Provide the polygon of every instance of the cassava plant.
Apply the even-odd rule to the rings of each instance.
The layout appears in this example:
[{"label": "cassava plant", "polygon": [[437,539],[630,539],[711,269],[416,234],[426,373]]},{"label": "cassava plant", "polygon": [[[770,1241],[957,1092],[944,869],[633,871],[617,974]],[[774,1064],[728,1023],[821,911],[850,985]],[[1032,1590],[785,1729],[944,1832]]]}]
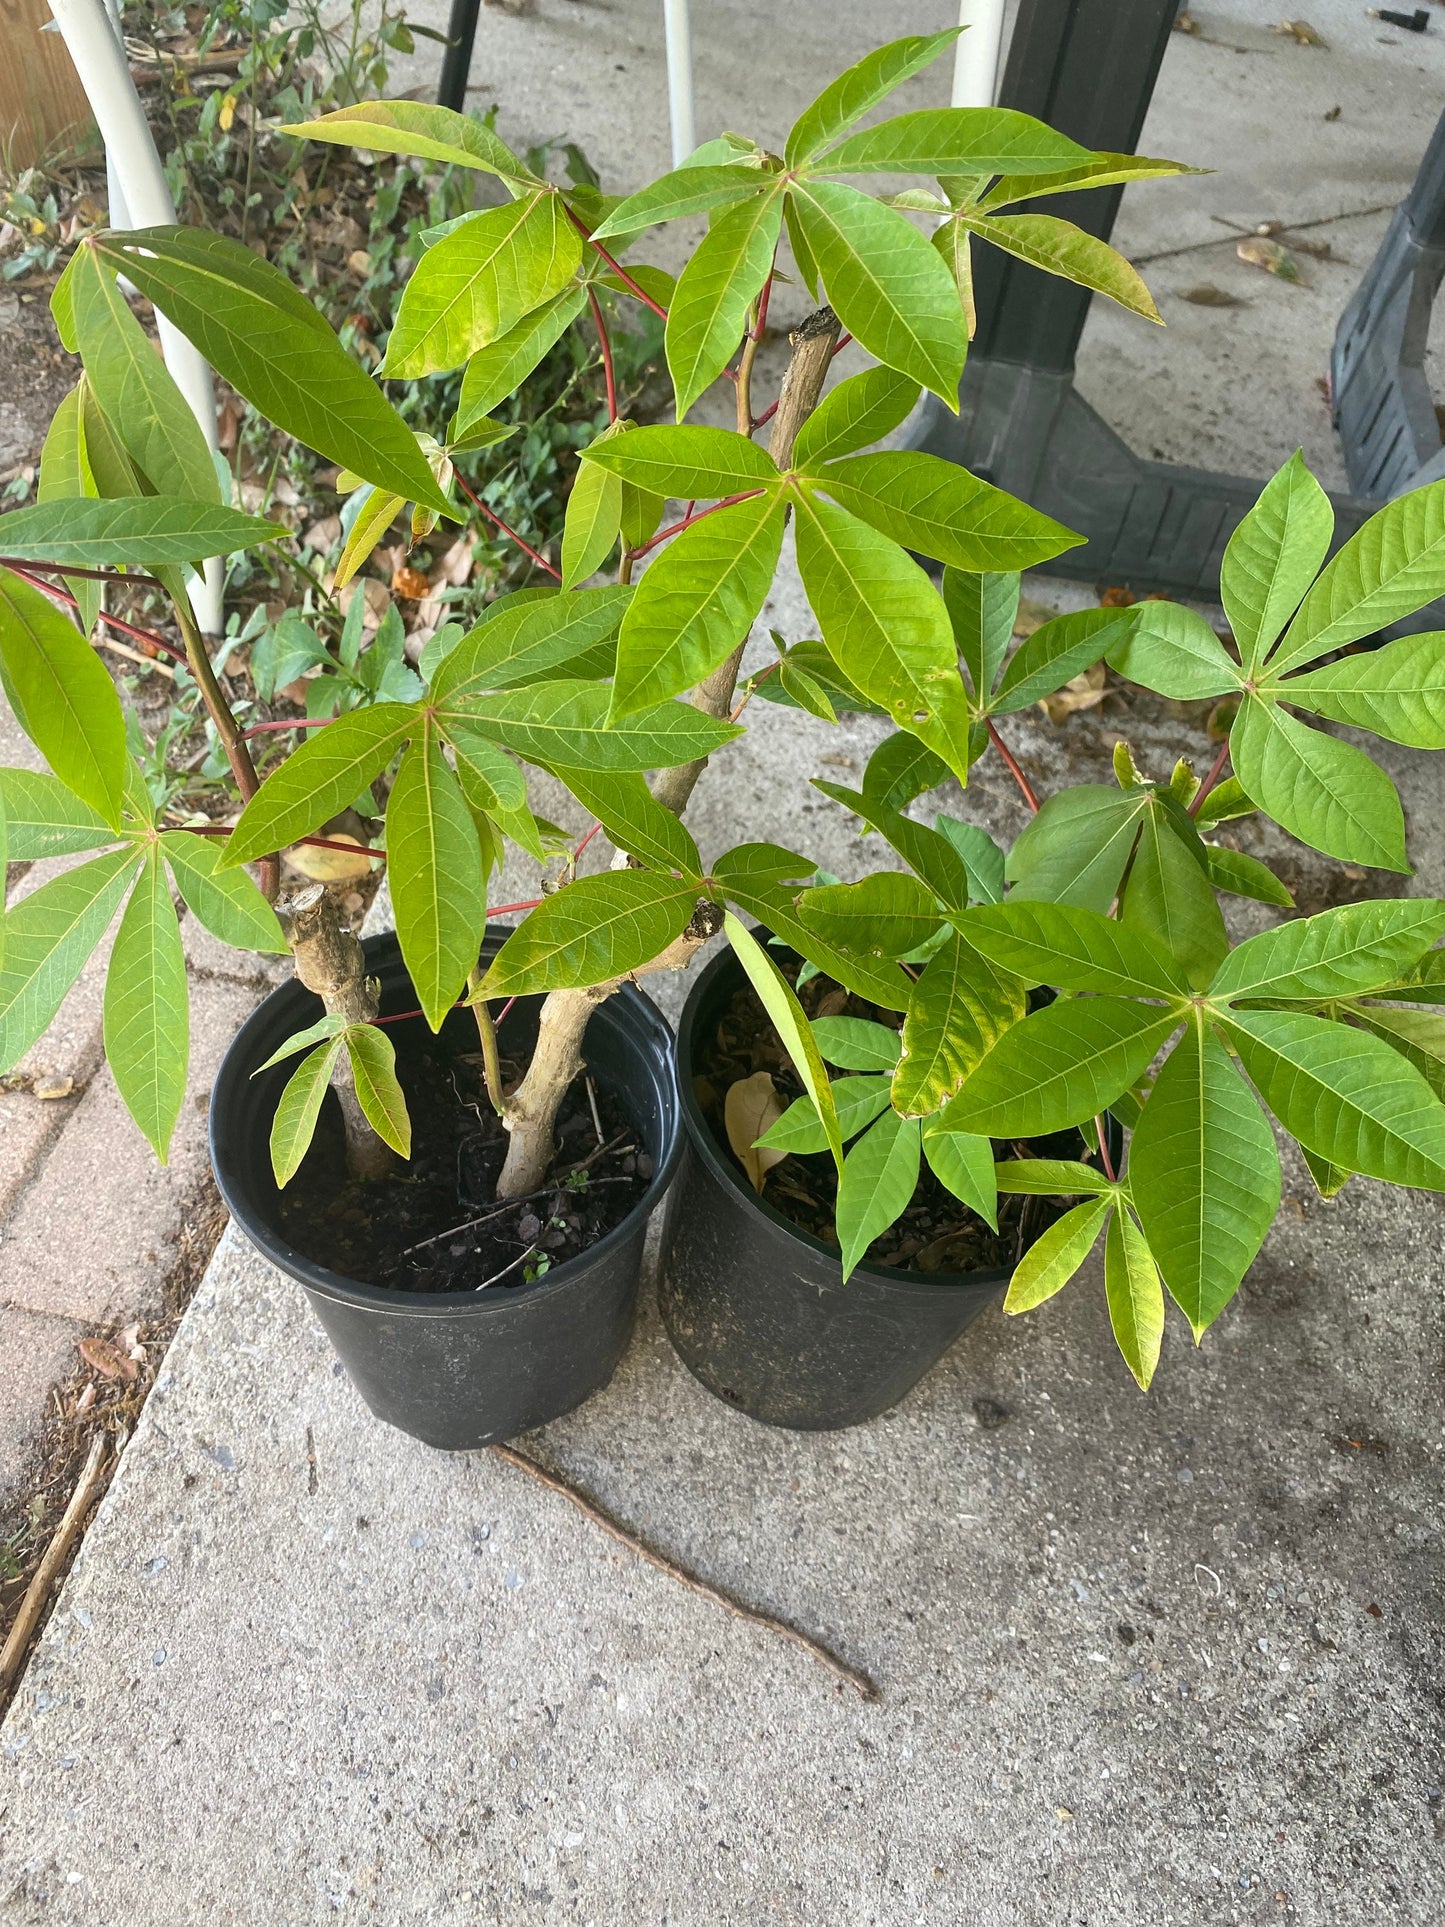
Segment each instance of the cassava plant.
[{"label": "cassava plant", "polygon": [[[122,902],[106,995],[106,1050],[126,1104],[163,1156],[185,1088],[187,988],[169,873],[196,919],[228,942],[292,952],[326,1015],[285,1049],[299,1059],[276,1113],[272,1158],[282,1184],[298,1169],[329,1086],[340,1093],[353,1169],[379,1178],[410,1150],[407,1111],[360,951],[317,890],[277,905],[278,854],[387,784],[385,842],[400,949],[432,1029],[462,1000],[476,1015],[488,1093],[510,1136],[499,1196],[529,1195],[554,1157],[554,1123],[595,1005],[629,977],[684,965],[723,924],[810,1094],[773,1137],[830,1150],[839,1169],[838,1235],[848,1269],[905,1204],[924,1154],[947,1187],[986,1218],[1000,1186],[1087,1195],[1023,1261],[1011,1303],[1043,1297],[1109,1220],[1108,1293],[1127,1358],[1146,1381],[1157,1346],[1159,1271],[1200,1332],[1237,1286],[1278,1202],[1273,1140],[1236,1058],[1330,1187],[1353,1173],[1445,1184],[1445,1113],[1418,1065],[1436,1062],[1428,949],[1445,926],[1445,906],[1412,900],[1288,925],[1229,954],[1214,891],[1285,897],[1266,869],[1203,839],[1211,821],[1255,807],[1330,854],[1404,869],[1399,807],[1386,778],[1357,751],[1296,721],[1287,704],[1413,742],[1445,743],[1440,638],[1291,675],[1438,591],[1442,495],[1430,489],[1384,511],[1324,571],[1329,507],[1298,461],[1282,471],[1231,545],[1224,589],[1239,658],[1201,620],[1165,603],[1058,618],[1007,659],[1020,569],[1046,563],[1082,538],[953,464],[911,450],[877,451],[927,389],[954,408],[970,330],[972,243],[981,239],[1159,318],[1129,263],[1058,217],[1008,211],[1038,196],[1187,171],[1169,162],[1091,152],[1007,109],[935,109],[857,125],[955,35],[892,42],[857,64],[801,114],[780,156],[728,134],[626,201],[543,178],[478,121],[406,100],[361,104],[291,131],[490,175],[507,198],[435,230],[402,294],[380,380],[406,383],[461,369],[456,415],[418,435],[285,276],[231,239],[181,228],[101,234],[81,245],[55,292],[56,321],[85,366],[46,443],[40,503],[0,523],[0,670],[17,715],[55,774],[0,777],[12,858],[94,855],[9,911],[0,981],[0,1064],[12,1064],[41,1032]],[[540,580],[428,643],[406,701],[365,682],[344,713],[240,730],[187,608],[185,570],[279,533],[233,509],[198,432],[117,287],[122,275],[190,338],[256,411],[345,470],[356,491],[344,568],[353,574],[407,503],[419,536],[439,517],[498,519],[455,475],[453,456],[502,434],[492,414],[569,327],[591,331],[613,404],[569,497],[560,560],[528,550]],[[1049,800],[1007,858],[973,825],[916,823],[906,805],[992,751],[1019,774],[997,723],[1107,656],[1118,673],[1170,695],[1240,693],[1232,779],[1145,781],[1122,756],[1118,791],[1078,788]],[[908,865],[850,886],[813,886],[807,857],[746,841],[705,865],[680,816],[710,757],[734,738],[753,692],[830,717],[871,709],[896,725],[850,803]],[[130,753],[114,685],[63,605],[94,630],[109,577],[139,569],[162,587],[244,810],[231,829],[158,812]],[[617,850],[612,866],[542,895],[483,971],[489,883],[507,840],[543,856],[526,767],[558,777]],[[617,411],[609,317],[633,300],[664,319],[678,425],[634,426]],[[742,651],[774,578],[788,520],[817,627],[738,689]],[[808,1023],[789,983],[739,912],[902,1024]],[[994,1149],[1112,1111],[1136,1136],[1125,1176],[1095,1135],[1095,1161],[994,1160]],[[779,395],[762,406],[753,375],[783,263],[822,305],[796,328]],[[537,1052],[519,1084],[503,1084],[491,1006],[544,992]],[[705,213],[708,229],[677,278],[623,258],[652,225]],[[719,377],[732,383],[735,429],[684,420]],[[834,354],[850,337],[876,364],[826,389]],[[939,187],[870,197],[851,178],[922,175]],[[1154,1085],[1143,1083],[1154,1056],[1184,1032]],[[915,557],[945,565],[942,594]]]}]

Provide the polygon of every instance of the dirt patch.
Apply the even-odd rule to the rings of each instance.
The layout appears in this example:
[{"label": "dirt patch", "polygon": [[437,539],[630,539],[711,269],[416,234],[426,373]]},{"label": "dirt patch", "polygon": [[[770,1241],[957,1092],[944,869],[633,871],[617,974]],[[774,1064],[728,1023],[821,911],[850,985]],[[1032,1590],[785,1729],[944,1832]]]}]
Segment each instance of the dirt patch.
[{"label": "dirt patch", "polygon": [[[339,1110],[328,1097],[310,1152],[280,1199],[279,1224],[289,1241],[314,1261],[355,1280],[399,1291],[466,1293],[521,1285],[584,1251],[622,1222],[646,1191],[654,1166],[627,1115],[606,1088],[584,1074],[570,1085],[557,1120],[557,1152],[543,1188],[526,1198],[498,1205],[495,1187],[506,1155],[507,1135],[486,1096],[479,1053],[466,1050],[447,1029],[434,1038],[421,1019],[388,1026],[413,1128],[412,1156],[400,1180],[362,1181],[347,1176]],[[503,1079],[509,1086],[520,1079],[526,1064],[507,1057],[505,1025],[500,1036]]]},{"label": "dirt patch", "polygon": [[54,277],[31,276],[24,290],[0,288],[0,333],[5,340],[6,366],[3,395],[0,399],[0,485],[8,484],[36,467],[53,412],[78,377],[81,362],[61,347],[49,307],[49,294]]}]

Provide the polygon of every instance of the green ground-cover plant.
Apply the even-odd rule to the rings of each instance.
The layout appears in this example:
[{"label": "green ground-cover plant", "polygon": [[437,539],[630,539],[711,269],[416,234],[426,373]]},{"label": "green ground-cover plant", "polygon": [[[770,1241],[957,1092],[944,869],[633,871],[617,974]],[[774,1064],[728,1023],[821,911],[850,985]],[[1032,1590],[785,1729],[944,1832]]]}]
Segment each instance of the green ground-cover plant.
[{"label": "green ground-cover plant", "polygon": [[[1390,506],[1325,568],[1329,505],[1297,459],[1275,480],[1230,545],[1223,588],[1240,658],[1199,618],[1166,603],[1058,617],[1009,655],[1020,569],[1046,563],[1081,538],[956,466],[908,449],[878,450],[928,389],[952,407],[969,340],[971,245],[983,239],[1153,315],[1146,291],[1123,258],[1054,217],[1001,212],[1041,194],[1185,171],[1170,163],[1088,152],[1029,117],[1002,109],[936,109],[858,125],[954,34],[892,42],[837,79],[800,117],[781,156],[729,134],[627,200],[606,198],[579,166],[559,185],[480,121],[409,101],[358,102],[293,131],[325,147],[352,144],[492,177],[507,198],[441,225],[406,283],[379,375],[415,386],[457,378],[446,419],[403,414],[293,282],[232,237],[185,228],[99,234],[83,244],[55,293],[56,320],[86,369],[47,442],[40,503],[0,522],[0,674],[53,776],[0,773],[11,857],[88,856],[8,911],[0,976],[0,1067],[24,1054],[123,904],[106,997],[106,1048],[125,1101],[163,1156],[185,1087],[185,976],[172,890],[224,941],[293,953],[327,1015],[299,1038],[271,1149],[281,1182],[300,1164],[327,1088],[340,1090],[356,1166],[377,1173],[410,1146],[405,1104],[359,953],[309,893],[274,908],[278,853],[388,785],[384,835],[401,950],[432,1028],[461,1000],[475,1011],[490,1096],[511,1136],[500,1195],[528,1194],[552,1158],[554,1119],[595,1004],[631,976],[683,965],[723,925],[810,1094],[769,1134],[773,1149],[830,1149],[840,1169],[838,1232],[846,1271],[909,1200],[921,1160],[986,1219],[1001,1187],[1085,1197],[1022,1262],[1010,1302],[1019,1308],[1060,1285],[1107,1223],[1106,1278],[1119,1341],[1141,1381],[1154,1366],[1164,1281],[1201,1332],[1236,1288],[1278,1203],[1273,1137],[1246,1078],[1305,1149],[1325,1189],[1354,1173],[1445,1185],[1432,945],[1445,928],[1445,905],[1412,899],[1285,925],[1229,952],[1216,891],[1288,902],[1267,868],[1206,839],[1211,824],[1256,807],[1332,855],[1405,869],[1395,793],[1361,752],[1295,719],[1295,708],[1414,743],[1445,746],[1444,638],[1308,667],[1438,592],[1442,487]],[[414,538],[471,513],[457,458],[498,438],[507,401],[570,330],[597,344],[609,404],[568,499],[560,559],[526,548],[542,582],[500,597],[470,629],[448,624],[409,666],[390,642],[343,648],[310,715],[263,738],[302,737],[262,780],[186,606],[184,572],[210,554],[259,553],[279,529],[236,510],[178,396],[115,289],[122,274],[189,337],[261,416],[355,480],[346,562],[355,568],[408,504]],[[710,757],[737,736],[754,692],[814,711],[871,710],[894,722],[856,793],[822,785],[890,843],[906,865],[846,886],[819,882],[806,855],[749,840],[705,863],[680,816]],[[1121,747],[1117,789],[1083,785],[1038,804],[999,724],[1106,657],[1117,673],[1168,695],[1238,695],[1233,776],[1145,781]],[[232,832],[176,814],[159,751],[137,763],[115,689],[58,597],[97,621],[95,577],[143,570],[169,602],[244,809]],[[618,854],[610,867],[503,910],[529,912],[483,971],[477,959],[504,839],[540,858],[555,839],[530,806],[526,769],[549,771],[597,821]],[[906,807],[989,752],[1004,758],[1037,816],[1007,855],[967,822],[918,823]],[[678,422],[637,427],[622,412],[611,314],[624,301],[662,321]],[[774,578],[788,520],[816,626],[738,690],[742,651]],[[748,916],[902,1025],[809,1021]],[[825,305],[799,325],[779,397],[755,407],[754,363],[783,263]],[[546,994],[537,1051],[520,1085],[502,1085],[491,1006],[526,992]],[[708,226],[678,278],[622,256],[656,223],[700,213]],[[996,1149],[1076,1124],[1095,1135],[1088,1161],[995,1160]],[[685,420],[704,390],[725,375],[737,402],[735,430]],[[273,683],[313,645],[297,620],[262,658]],[[876,364],[823,390],[845,329]],[[852,182],[879,174],[927,176],[940,188],[870,196]],[[1122,1174],[1096,1121],[1111,1109],[1134,1137]]]}]

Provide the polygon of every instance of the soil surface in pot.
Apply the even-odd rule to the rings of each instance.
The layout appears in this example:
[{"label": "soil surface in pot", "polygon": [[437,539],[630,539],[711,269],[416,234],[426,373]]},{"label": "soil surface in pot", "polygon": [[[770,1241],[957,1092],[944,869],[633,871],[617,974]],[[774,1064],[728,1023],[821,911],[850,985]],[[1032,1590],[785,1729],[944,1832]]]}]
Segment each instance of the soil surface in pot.
[{"label": "soil surface in pot", "polygon": [[[291,1243],[309,1258],[351,1279],[400,1291],[462,1293],[518,1286],[588,1249],[624,1219],[647,1190],[654,1166],[626,1115],[603,1086],[582,1074],[567,1091],[556,1125],[557,1151],[544,1188],[529,1198],[499,1204],[494,1194],[507,1146],[506,1135],[485,1094],[479,1053],[465,1049],[469,1032],[449,1024],[437,1037],[418,1020],[389,1027],[412,1124],[414,1153],[395,1179],[367,1182],[347,1174],[339,1109],[328,1095],[311,1150],[282,1196],[278,1224]],[[519,1081],[526,1064],[502,1055],[502,1073],[508,1087]]]},{"label": "soil surface in pot", "polygon": [[[1019,1196],[1000,1197],[997,1233],[940,1183],[924,1160],[913,1198],[901,1217],[867,1248],[867,1263],[924,1272],[956,1273],[1013,1264],[1018,1249],[1019,1223],[1027,1199]],[[723,1117],[728,1087],[764,1069],[770,1073],[785,1106],[805,1092],[757,995],[748,984],[735,993],[710,1035],[700,1034],[695,1043],[694,1094],[722,1153],[752,1186],[729,1144]],[[830,1153],[791,1154],[767,1172],[762,1198],[801,1229],[836,1249],[837,1172]],[[828,977],[815,975],[798,990],[799,1001],[810,1018],[847,1015],[898,1028],[901,1018],[845,990]],[[779,958],[779,967],[794,981],[799,966]]]}]

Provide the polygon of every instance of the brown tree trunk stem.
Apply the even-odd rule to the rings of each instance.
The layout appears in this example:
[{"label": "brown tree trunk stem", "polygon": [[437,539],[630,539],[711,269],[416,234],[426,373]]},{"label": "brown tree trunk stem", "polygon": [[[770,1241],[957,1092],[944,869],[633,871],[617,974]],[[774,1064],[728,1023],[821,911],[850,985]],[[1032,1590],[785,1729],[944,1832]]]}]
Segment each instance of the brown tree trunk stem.
[{"label": "brown tree trunk stem", "polygon": [[[497,1187],[498,1199],[521,1198],[540,1189],[554,1155],[554,1126],[561,1099],[582,1067],[582,1044],[588,1022],[596,1008],[629,978],[619,977],[588,989],[553,991],[543,1003],[537,1044],[525,1077],[508,1099],[504,1122],[510,1134],[507,1157]],[[684,931],[662,952],[633,976],[686,968],[701,947],[718,931],[723,920],[720,908],[702,899]]]},{"label": "brown tree trunk stem", "polygon": [[[183,597],[173,596],[172,607],[185,644],[187,664],[198,685],[206,710],[215,728],[243,803],[248,803],[261,787],[247,741],[221,688],[203,638]],[[279,856],[269,855],[260,860],[261,886],[268,899],[274,903],[279,887]]]},{"label": "brown tree trunk stem", "polygon": [[[367,1024],[376,1018],[380,1002],[372,980],[366,978],[362,948],[355,936],[341,925],[334,900],[323,885],[314,883],[276,906],[292,954],[298,979],[321,998],[327,1013],[342,1016],[348,1024]],[[342,1112],[348,1169],[357,1178],[378,1179],[390,1176],[395,1166],[394,1154],[378,1137],[364,1116],[353,1085],[348,1054],[343,1051],[337,1055],[331,1081]]]}]

